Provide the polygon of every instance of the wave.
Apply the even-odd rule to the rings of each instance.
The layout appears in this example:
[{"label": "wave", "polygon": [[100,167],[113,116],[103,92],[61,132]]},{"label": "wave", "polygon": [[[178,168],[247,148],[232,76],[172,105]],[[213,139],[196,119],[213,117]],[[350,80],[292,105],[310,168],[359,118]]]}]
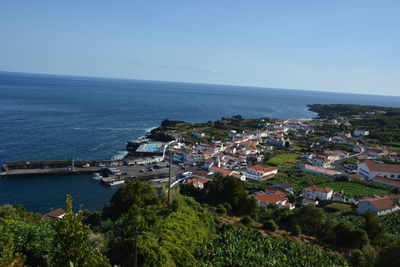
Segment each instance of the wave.
[{"label": "wave", "polygon": [[112,156],[111,160],[118,160],[123,159],[127,154],[128,156],[128,152],[126,151],[118,151],[118,153],[116,155]]},{"label": "wave", "polygon": [[156,128],[158,127],[92,127],[94,128],[86,127],[74,127],[71,129],[76,130],[88,130],[92,129],[97,130],[116,131],[143,131],[146,133],[147,133]]},{"label": "wave", "polygon": [[102,143],[98,145],[89,150],[91,152],[95,151],[105,146],[105,143]]},{"label": "wave", "polygon": [[93,179],[98,180],[102,179],[104,177],[98,173],[94,173],[93,178]]}]

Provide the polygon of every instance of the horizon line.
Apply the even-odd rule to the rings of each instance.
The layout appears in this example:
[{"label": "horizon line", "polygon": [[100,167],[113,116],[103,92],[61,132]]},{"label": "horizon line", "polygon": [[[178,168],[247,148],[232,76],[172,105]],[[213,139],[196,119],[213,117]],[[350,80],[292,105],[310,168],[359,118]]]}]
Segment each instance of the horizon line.
[{"label": "horizon line", "polygon": [[236,87],[243,87],[259,89],[270,89],[285,90],[302,91],[313,92],[328,93],[339,94],[360,95],[379,96],[400,97],[400,95],[379,94],[361,93],[353,93],[338,91],[322,91],[319,89],[306,89],[280,88],[261,86],[243,85],[239,85],[220,83],[195,82],[186,82],[171,80],[157,80],[134,78],[127,78],[104,76],[92,76],[69,74],[62,74],[50,73],[34,72],[10,71],[0,70],[0,72],[8,73],[23,74],[39,75],[58,76],[73,77],[84,78],[107,79],[121,80],[136,81],[141,81],[164,82],[177,83],[188,84],[211,85],[227,86]]}]

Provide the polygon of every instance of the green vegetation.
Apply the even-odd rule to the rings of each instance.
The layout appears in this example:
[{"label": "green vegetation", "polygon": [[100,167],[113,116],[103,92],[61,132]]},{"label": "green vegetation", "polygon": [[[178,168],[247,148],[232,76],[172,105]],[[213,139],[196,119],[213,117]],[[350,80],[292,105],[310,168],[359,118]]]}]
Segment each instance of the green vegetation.
[{"label": "green vegetation", "polygon": [[358,196],[379,195],[386,195],[390,193],[390,191],[385,189],[377,188],[372,187],[354,182],[350,182],[336,181],[337,182],[326,183],[320,184],[320,186],[327,187],[334,189],[334,191],[340,192],[343,191],[345,195],[349,197],[354,196]]},{"label": "green vegetation", "polygon": [[378,218],[379,224],[380,222],[383,226],[386,232],[399,236],[400,236],[400,211],[397,211],[383,216],[379,216]]},{"label": "green vegetation", "polygon": [[[82,223],[82,213],[78,213],[75,217],[72,213],[72,199],[67,196],[67,212],[63,219],[56,222],[41,219],[40,215],[35,215],[29,213],[21,207],[15,209],[10,206],[0,206],[0,250],[4,250],[0,256],[3,260],[8,258],[8,262],[16,262],[25,264],[32,266],[67,266],[70,262],[78,266],[110,266],[107,259],[98,249],[94,248],[97,242],[91,235],[89,228]],[[13,266],[15,265],[0,265],[3,266]],[[12,252],[8,250],[12,247]]]},{"label": "green vegetation", "polygon": [[351,120],[351,129],[360,128],[369,130],[370,132],[369,138],[379,140],[379,142],[389,144],[393,142],[397,143],[400,138],[400,108],[385,107],[342,104],[325,105],[317,104],[315,105],[309,105],[310,110],[318,113],[320,118],[336,118],[339,116],[351,117],[356,116],[362,117],[362,119],[355,119]]},{"label": "green vegetation", "polygon": [[299,155],[295,153],[285,153],[283,154],[279,154],[273,157],[266,162],[268,164],[273,166],[286,167],[293,167],[297,164]]},{"label": "green vegetation", "polygon": [[321,185],[319,184],[334,182],[335,178],[326,176],[307,173],[302,172],[297,170],[287,170],[285,171],[279,171],[277,175],[270,179],[264,182],[266,185],[281,184],[287,183],[293,186],[295,191],[301,191],[305,187],[311,185]]},{"label": "green vegetation", "polygon": [[202,260],[200,266],[294,266],[348,266],[346,262],[341,256],[322,251],[310,245],[304,244],[288,239],[275,238],[270,236],[264,238],[259,232],[249,232],[239,228],[235,228],[223,227],[215,240],[204,247],[198,254]]}]

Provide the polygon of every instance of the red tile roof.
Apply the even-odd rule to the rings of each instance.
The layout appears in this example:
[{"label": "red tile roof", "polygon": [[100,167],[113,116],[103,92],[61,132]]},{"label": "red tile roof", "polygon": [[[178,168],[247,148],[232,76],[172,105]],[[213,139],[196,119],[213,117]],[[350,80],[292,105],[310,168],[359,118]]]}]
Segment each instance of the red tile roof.
[{"label": "red tile roof", "polygon": [[367,200],[366,201],[370,202],[371,206],[372,205],[379,211],[387,210],[395,208],[397,205],[391,199],[387,197],[382,197],[384,198],[379,198]]},{"label": "red tile roof", "polygon": [[220,173],[225,176],[227,176],[231,175],[232,171],[233,172],[232,170],[224,169],[219,167],[213,166],[212,165],[209,169],[215,172]]},{"label": "red tile roof", "polygon": [[310,165],[306,165],[304,168],[304,169],[313,171],[321,173],[330,175],[335,176],[333,175],[338,175],[341,173],[333,170],[332,170],[321,168],[314,166]]},{"label": "red tile roof", "polygon": [[371,180],[375,181],[382,182],[393,185],[394,186],[400,186],[400,182],[399,180],[395,180],[391,179],[378,176],[376,176]]},{"label": "red tile roof", "polygon": [[64,209],[61,208],[55,209],[41,216],[45,219],[58,219],[58,218],[66,213]]},{"label": "red tile roof", "polygon": [[282,201],[283,201],[286,199],[285,196],[278,194],[266,194],[260,193],[262,194],[256,194],[255,197],[258,201],[258,202],[263,203],[276,203]]},{"label": "red tile roof", "polygon": [[328,187],[317,187],[313,185],[303,188],[304,191],[315,191],[319,192],[328,193],[332,191],[333,191],[333,189]]},{"label": "red tile roof", "polygon": [[268,173],[274,171],[275,171],[279,168],[273,167],[264,167],[260,165],[256,165],[249,167],[249,170],[251,170],[262,173]]},{"label": "red tile roof", "polygon": [[376,163],[375,161],[369,160],[364,161],[370,171],[379,172],[387,172],[400,173],[400,165],[398,164],[392,164]]},{"label": "red tile roof", "polygon": [[303,201],[303,202],[307,202],[310,203],[315,204],[319,201],[308,198],[305,198],[304,196]]}]

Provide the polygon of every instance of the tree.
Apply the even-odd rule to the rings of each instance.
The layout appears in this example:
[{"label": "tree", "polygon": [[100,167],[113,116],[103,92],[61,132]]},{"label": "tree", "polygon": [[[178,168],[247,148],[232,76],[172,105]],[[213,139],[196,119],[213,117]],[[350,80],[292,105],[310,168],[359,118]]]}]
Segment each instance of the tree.
[{"label": "tree", "polygon": [[247,215],[243,217],[240,221],[242,224],[249,226],[253,223],[253,219],[249,216]]},{"label": "tree", "polygon": [[56,232],[55,241],[55,247],[56,253],[55,257],[56,265],[61,266],[68,266],[70,262],[77,266],[110,266],[107,259],[99,252],[93,248],[89,238],[90,232],[89,227],[84,225],[82,222],[82,213],[80,212],[76,215],[73,214],[72,209],[72,199],[71,195],[67,195],[66,202],[66,212],[64,216],[56,222],[55,227]]},{"label": "tree", "polygon": [[325,216],[324,212],[320,209],[314,206],[310,205],[306,205],[297,210],[297,214],[292,215],[292,224],[299,224],[302,230],[305,234],[319,234],[323,232],[324,226]]},{"label": "tree", "polygon": [[292,232],[291,232],[293,236],[299,236],[301,233],[301,227],[297,224],[292,227]]},{"label": "tree", "polygon": [[336,237],[336,242],[339,246],[347,248],[351,248],[355,249],[356,248],[360,249],[364,247],[364,246],[368,244],[368,237],[365,231],[361,229],[353,229],[351,225],[344,223],[339,223],[334,229],[334,230]]},{"label": "tree", "polygon": [[274,220],[270,219],[268,220],[266,220],[263,225],[263,229],[265,229],[265,230],[273,232],[279,229],[278,225],[276,224]]},{"label": "tree", "polygon": [[214,205],[229,203],[232,209],[232,213],[239,216],[252,214],[255,212],[257,205],[256,200],[252,197],[248,195],[245,189],[244,183],[238,179],[230,176],[224,177],[218,173],[211,183],[206,183],[206,189],[208,192],[205,197],[207,202]]},{"label": "tree", "polygon": [[16,253],[15,251],[13,237],[12,235],[9,235],[7,244],[3,247],[0,259],[0,266],[9,267],[22,267],[24,266],[25,258],[26,257],[19,253]]},{"label": "tree", "polygon": [[227,211],[224,205],[220,204],[216,207],[216,212],[220,215],[226,215]]},{"label": "tree", "polygon": [[152,187],[148,184],[137,180],[134,180],[127,183],[114,194],[110,202],[110,207],[108,208],[106,213],[114,220],[118,218],[123,214],[128,212],[131,209],[133,213],[137,213],[139,209],[154,206],[158,206],[161,204],[159,198]]},{"label": "tree", "polygon": [[369,238],[373,244],[377,244],[382,242],[384,235],[384,228],[378,222],[376,216],[376,214],[372,212],[367,212],[362,215],[365,219],[365,223],[364,223],[362,228],[367,232]]},{"label": "tree", "polygon": [[400,252],[400,241],[397,241],[397,242],[390,244],[383,249],[380,254],[377,261],[376,266],[383,267],[395,267],[400,266],[400,256],[399,258]]}]

